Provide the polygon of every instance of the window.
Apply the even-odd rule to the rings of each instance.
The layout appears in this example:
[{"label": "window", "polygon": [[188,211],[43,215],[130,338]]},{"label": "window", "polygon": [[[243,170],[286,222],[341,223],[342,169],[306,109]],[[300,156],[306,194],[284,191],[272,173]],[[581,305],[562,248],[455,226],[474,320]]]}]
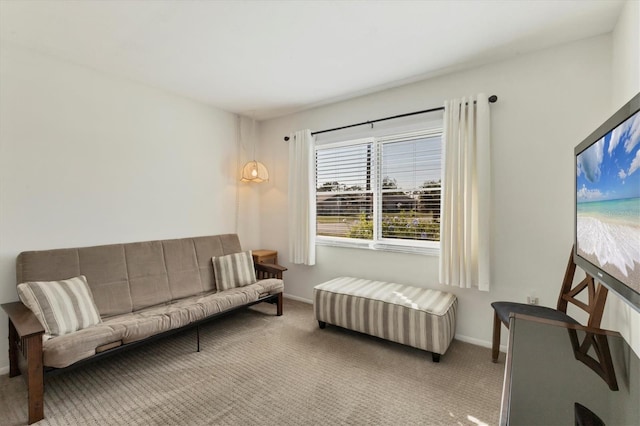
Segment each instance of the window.
[{"label": "window", "polygon": [[416,252],[428,252],[439,248],[441,172],[441,130],[432,130],[400,135],[368,138],[316,146],[316,227],[317,241],[322,244],[363,246],[367,247]]}]

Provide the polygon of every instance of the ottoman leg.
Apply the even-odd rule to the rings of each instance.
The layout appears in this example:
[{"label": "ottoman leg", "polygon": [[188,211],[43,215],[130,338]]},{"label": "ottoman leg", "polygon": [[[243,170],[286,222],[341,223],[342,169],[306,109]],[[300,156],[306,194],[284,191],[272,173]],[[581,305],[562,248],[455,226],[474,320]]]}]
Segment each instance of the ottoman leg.
[{"label": "ottoman leg", "polygon": [[436,353],[432,353],[432,361],[435,363],[439,363],[441,354]]},{"label": "ottoman leg", "polygon": [[324,329],[326,326],[326,322],[322,321],[318,321],[319,327],[320,329]]}]

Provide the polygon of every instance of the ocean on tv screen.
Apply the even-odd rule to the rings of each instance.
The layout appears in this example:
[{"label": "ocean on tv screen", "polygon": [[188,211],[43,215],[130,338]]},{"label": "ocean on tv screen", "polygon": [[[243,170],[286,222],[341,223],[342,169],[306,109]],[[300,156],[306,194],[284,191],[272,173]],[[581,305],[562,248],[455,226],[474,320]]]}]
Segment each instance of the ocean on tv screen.
[{"label": "ocean on tv screen", "polygon": [[576,184],[577,192],[577,204],[576,237],[578,254],[634,290],[640,294],[640,110],[578,155]]}]

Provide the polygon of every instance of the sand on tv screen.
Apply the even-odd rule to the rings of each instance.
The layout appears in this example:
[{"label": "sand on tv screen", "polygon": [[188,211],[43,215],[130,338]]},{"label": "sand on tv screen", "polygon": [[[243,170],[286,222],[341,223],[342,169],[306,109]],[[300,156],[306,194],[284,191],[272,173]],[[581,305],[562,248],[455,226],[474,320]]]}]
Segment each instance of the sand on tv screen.
[{"label": "sand on tv screen", "polygon": [[576,201],[576,232],[577,254],[606,272],[640,294],[640,110],[599,140],[577,155]]}]

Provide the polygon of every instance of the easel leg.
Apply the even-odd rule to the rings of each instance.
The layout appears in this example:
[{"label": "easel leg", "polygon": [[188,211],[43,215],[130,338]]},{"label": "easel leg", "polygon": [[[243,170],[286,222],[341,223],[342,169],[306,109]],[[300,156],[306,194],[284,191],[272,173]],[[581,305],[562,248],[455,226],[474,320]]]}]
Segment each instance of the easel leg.
[{"label": "easel leg", "polygon": [[494,313],[493,329],[492,352],[492,360],[494,363],[498,362],[501,331],[502,322],[498,316],[497,312]]}]

